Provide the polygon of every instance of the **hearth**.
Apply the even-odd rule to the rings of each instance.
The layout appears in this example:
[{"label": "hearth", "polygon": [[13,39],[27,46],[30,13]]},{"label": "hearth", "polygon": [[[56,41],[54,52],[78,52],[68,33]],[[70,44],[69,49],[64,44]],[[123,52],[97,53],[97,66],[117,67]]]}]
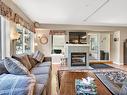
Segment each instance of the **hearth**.
[{"label": "hearth", "polygon": [[71,55],[71,66],[86,66],[86,53],[76,52],[72,52]]}]

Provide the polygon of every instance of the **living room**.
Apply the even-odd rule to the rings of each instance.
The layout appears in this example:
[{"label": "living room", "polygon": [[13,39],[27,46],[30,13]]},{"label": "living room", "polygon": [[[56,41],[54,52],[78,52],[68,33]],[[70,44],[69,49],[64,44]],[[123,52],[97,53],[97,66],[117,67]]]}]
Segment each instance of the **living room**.
[{"label": "living room", "polygon": [[79,1],[75,0],[69,0],[61,1],[57,0],[53,1],[47,0],[37,0],[39,1],[31,0],[1,0],[0,3],[0,44],[0,81],[3,86],[0,87],[0,95],[103,95],[127,95],[126,85],[127,86],[126,80],[127,78],[127,57],[126,59],[127,53],[127,23],[126,19],[127,15],[126,10],[127,9],[126,5],[127,1],[105,0],[83,0]]}]

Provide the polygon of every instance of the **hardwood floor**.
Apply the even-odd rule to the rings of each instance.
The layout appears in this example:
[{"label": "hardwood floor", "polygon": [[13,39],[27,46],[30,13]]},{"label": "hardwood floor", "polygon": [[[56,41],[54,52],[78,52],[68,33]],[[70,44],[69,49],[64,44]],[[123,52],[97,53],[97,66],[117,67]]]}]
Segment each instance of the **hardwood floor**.
[{"label": "hardwood floor", "polygon": [[99,64],[97,63],[102,64],[113,64],[113,62],[112,61],[108,61],[102,60],[103,61],[100,60],[96,61],[98,60],[93,61],[95,60],[91,61],[90,60],[90,64],[94,63],[95,65],[95,63]]},{"label": "hardwood floor", "polygon": [[[57,84],[57,80],[56,82],[57,77],[56,79],[57,70],[66,70],[66,66],[62,66],[59,64],[53,64],[52,67],[52,94],[50,95],[58,95],[57,92],[57,88],[56,90]],[[122,70],[127,71],[127,65],[122,65],[122,66],[114,64],[107,64],[109,65]],[[69,90],[70,86],[66,87],[68,88],[67,91],[68,92],[73,92]],[[84,70],[82,71],[87,71],[87,72],[90,70]],[[99,70],[97,71],[103,71],[101,70],[103,69]],[[107,69],[102,70],[104,71]],[[68,95],[67,93],[66,95]],[[71,94],[70,93],[70,95],[71,95]],[[72,95],[73,95],[73,94],[72,93]]]},{"label": "hardwood floor", "polygon": [[57,77],[56,79],[57,70],[61,67],[60,66],[59,64],[53,64],[52,67],[52,83],[50,84],[52,84],[51,88],[51,92],[52,94],[50,95],[58,95],[57,92],[57,88],[56,90],[57,86],[57,82],[56,84],[57,80],[56,81]]}]

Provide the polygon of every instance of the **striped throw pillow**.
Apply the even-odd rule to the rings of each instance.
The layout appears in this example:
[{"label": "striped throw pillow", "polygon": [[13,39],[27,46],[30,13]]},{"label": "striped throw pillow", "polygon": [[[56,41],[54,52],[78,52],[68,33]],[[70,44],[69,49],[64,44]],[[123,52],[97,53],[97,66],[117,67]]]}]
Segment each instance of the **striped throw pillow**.
[{"label": "striped throw pillow", "polygon": [[39,51],[36,51],[33,56],[33,58],[39,62],[43,62],[44,58],[44,54]]}]

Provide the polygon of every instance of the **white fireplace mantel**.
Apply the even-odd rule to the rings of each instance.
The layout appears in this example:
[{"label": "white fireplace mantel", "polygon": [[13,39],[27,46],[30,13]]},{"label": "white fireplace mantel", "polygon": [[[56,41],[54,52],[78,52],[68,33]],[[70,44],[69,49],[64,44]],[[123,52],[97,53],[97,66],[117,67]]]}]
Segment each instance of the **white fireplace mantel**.
[{"label": "white fireplace mantel", "polygon": [[89,57],[88,59],[89,55],[89,44],[66,44],[65,47],[65,55],[67,59],[67,63],[68,67],[71,67],[71,53],[74,52],[83,52],[81,53],[85,52],[87,54],[86,58],[87,62],[86,60],[86,66],[89,66]]}]

